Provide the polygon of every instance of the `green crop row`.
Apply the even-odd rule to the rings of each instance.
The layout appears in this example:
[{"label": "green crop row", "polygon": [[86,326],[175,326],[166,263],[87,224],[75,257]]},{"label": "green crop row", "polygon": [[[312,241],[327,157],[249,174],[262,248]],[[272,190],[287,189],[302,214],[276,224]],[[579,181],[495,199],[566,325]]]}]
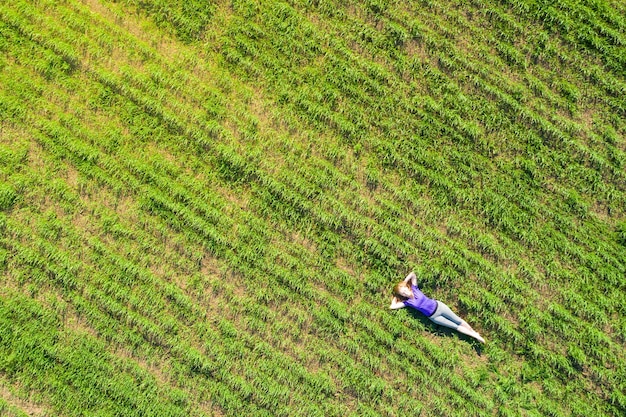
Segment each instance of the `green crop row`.
[{"label": "green crop row", "polygon": [[[105,350],[103,344],[83,334],[82,337],[69,336],[60,329],[55,317],[33,301],[21,296],[2,301],[2,326],[4,334],[11,337],[3,338],[2,350],[6,353],[1,364],[3,373],[10,377],[19,375],[22,386],[59,393],[58,401],[53,405],[68,415],[78,415],[85,410],[106,410],[111,413],[120,412],[130,406],[137,415],[158,415],[163,412],[172,415],[185,415],[187,407],[184,397],[180,397],[180,392],[163,392],[152,376],[137,367],[128,369]],[[72,395],[81,391],[81,396]]]},{"label": "green crop row", "polygon": [[109,308],[108,312],[111,314],[115,315],[114,310],[110,310]]},{"label": "green crop row", "polygon": [[9,417],[24,417],[28,415],[26,412],[17,407],[10,404],[5,400],[0,398],[0,411],[5,415]]},{"label": "green crop row", "polygon": [[[615,322],[606,312],[620,304],[618,296],[605,293],[623,275],[623,255],[614,244],[600,244],[607,229],[590,212],[589,193],[611,194],[613,214],[623,212],[623,191],[616,186],[622,176],[596,141],[581,145],[581,129],[569,120],[546,117],[547,111],[522,106],[505,79],[487,75],[491,67],[468,60],[457,68],[461,54],[440,54],[441,70],[428,69],[428,91],[412,83],[419,100],[410,97],[400,76],[336,39],[326,36],[296,8],[283,3],[268,7],[233,7],[247,17],[235,17],[222,40],[223,72],[248,75],[277,106],[270,123],[249,115],[245,94],[206,87],[186,61],[177,69],[153,49],[99,18],[92,26],[87,7],[70,2],[54,12],[26,4],[2,8],[2,18],[11,23],[2,34],[30,45],[10,52],[15,67],[3,79],[9,88],[2,93],[2,112],[42,146],[43,158],[77,169],[83,191],[74,197],[61,180],[46,186],[73,217],[87,208],[72,204],[101,189],[114,198],[134,200],[140,223],[101,217],[94,237],[50,216],[35,216],[37,227],[11,220],[11,234],[22,241],[3,243],[12,268],[22,269],[21,282],[52,283],[70,293],[72,303],[104,339],[145,358],[171,350],[168,374],[195,401],[204,393],[223,413],[288,414],[283,404],[290,401],[305,415],[398,413],[437,406],[447,416],[476,403],[471,413],[482,414],[495,405],[503,415],[518,414],[529,388],[513,389],[510,381],[492,380],[466,387],[472,371],[463,364],[457,377],[450,372],[463,360],[421,336],[414,346],[412,332],[424,332],[424,323],[406,324],[407,314],[388,314],[382,290],[418,256],[428,263],[421,267],[425,285],[465,310],[507,350],[526,357],[545,393],[534,410],[543,413],[562,398],[563,377],[572,392],[580,392],[579,369],[589,369],[602,396],[586,409],[579,399],[569,409],[604,411],[620,406],[619,391],[613,390],[615,373],[603,371],[603,365],[620,363],[618,338],[591,330]],[[418,24],[405,32],[403,18],[382,22],[385,33],[358,14],[350,21],[360,40],[397,58],[415,31],[434,49],[441,39],[434,28]],[[491,132],[502,126],[521,132],[508,149],[518,153],[527,139],[541,150],[542,166],[527,163],[529,151],[520,153],[521,169],[514,180],[503,178],[515,163],[490,161],[502,148],[484,139],[486,122],[492,116]],[[195,273],[196,293],[191,299],[152,270],[161,256],[170,271]],[[215,256],[233,273],[203,289],[197,270]],[[98,54],[102,42],[141,52],[123,55],[128,65],[113,66]],[[326,149],[291,143],[292,137],[273,130],[283,129],[330,139]],[[465,71],[478,74],[471,83],[482,93],[465,100],[457,80]],[[537,288],[553,282],[549,318],[543,317]],[[600,288],[577,288],[576,273],[603,276]],[[406,376],[435,387],[431,399],[401,381]],[[16,215],[40,190],[11,200],[5,209]],[[502,101],[505,107],[485,106],[479,124],[473,123],[481,97]],[[236,279],[258,306],[229,305],[229,297],[241,302]],[[593,342],[581,349],[562,349],[580,332]],[[336,267],[339,256],[353,269],[359,264],[365,281]],[[522,62],[510,44],[494,42],[506,59]],[[226,318],[200,327],[205,308]],[[502,108],[508,114],[522,111],[522,123],[493,116]],[[558,176],[568,185],[546,194],[546,182]],[[174,237],[175,253],[165,256],[158,242]],[[86,103],[72,98],[78,92],[97,92],[99,98]],[[73,69],[62,64],[71,53],[82,63]],[[161,24],[157,5],[142,10]],[[456,29],[446,22],[442,36],[452,39]],[[370,160],[365,179],[360,177],[358,163]],[[298,151],[278,156],[271,144]],[[222,19],[225,8],[213,8],[211,18]],[[61,45],[81,45],[74,51],[53,46],[58,38]],[[380,14],[386,7],[371,3],[368,11]],[[539,91],[546,86],[541,72],[534,83]],[[46,30],[38,33],[29,22],[45,23]],[[56,20],[60,17],[73,19],[67,29]],[[579,295],[582,290],[594,295],[591,304]],[[451,212],[461,219],[456,225],[446,220]],[[548,92],[548,103],[566,104]],[[294,233],[306,238],[306,245],[291,239]],[[522,270],[507,274],[502,264]],[[163,149],[172,159],[150,153]],[[555,260],[543,266],[540,261],[546,255]],[[416,362],[434,375],[416,371]],[[528,176],[536,185],[520,187]],[[207,290],[219,296],[210,304]],[[515,382],[522,374],[509,368]],[[263,359],[250,351],[263,348]],[[183,48],[199,52],[193,42]],[[374,121],[365,108],[378,112]],[[567,96],[576,101],[575,86]],[[601,246],[600,257],[589,253]],[[325,28],[340,28],[336,20]]]}]

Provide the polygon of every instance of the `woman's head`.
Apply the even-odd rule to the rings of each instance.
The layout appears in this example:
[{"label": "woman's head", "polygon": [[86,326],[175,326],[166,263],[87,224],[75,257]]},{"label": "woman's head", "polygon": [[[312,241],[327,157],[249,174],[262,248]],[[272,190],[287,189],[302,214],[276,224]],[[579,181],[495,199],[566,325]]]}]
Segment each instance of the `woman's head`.
[{"label": "woman's head", "polygon": [[413,297],[413,294],[410,286],[409,283],[405,282],[400,282],[395,286],[393,291],[395,296],[405,299],[409,299]]}]

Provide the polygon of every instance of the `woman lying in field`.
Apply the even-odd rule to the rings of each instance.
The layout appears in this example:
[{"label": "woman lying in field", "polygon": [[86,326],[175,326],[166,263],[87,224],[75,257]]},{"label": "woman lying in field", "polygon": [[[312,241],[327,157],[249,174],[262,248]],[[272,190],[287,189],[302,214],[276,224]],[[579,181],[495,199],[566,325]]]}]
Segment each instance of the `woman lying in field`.
[{"label": "woman lying in field", "polygon": [[396,285],[394,289],[394,296],[391,302],[390,309],[399,309],[405,307],[410,307],[419,311],[435,323],[439,325],[451,328],[463,334],[467,335],[476,339],[482,343],[486,341],[466,322],[453,313],[447,305],[440,301],[429,298],[422,293],[417,286],[416,274],[412,271],[404,280]]}]

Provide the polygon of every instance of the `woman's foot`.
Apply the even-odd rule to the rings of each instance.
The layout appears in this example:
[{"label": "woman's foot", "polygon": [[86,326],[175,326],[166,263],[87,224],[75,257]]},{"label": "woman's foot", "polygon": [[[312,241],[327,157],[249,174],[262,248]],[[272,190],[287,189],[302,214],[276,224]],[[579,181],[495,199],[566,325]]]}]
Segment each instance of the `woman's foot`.
[{"label": "woman's foot", "polygon": [[480,342],[484,344],[485,343],[485,339],[481,337],[479,333],[472,329],[467,322],[463,322],[459,328],[457,329],[459,332],[467,335],[474,338]]}]

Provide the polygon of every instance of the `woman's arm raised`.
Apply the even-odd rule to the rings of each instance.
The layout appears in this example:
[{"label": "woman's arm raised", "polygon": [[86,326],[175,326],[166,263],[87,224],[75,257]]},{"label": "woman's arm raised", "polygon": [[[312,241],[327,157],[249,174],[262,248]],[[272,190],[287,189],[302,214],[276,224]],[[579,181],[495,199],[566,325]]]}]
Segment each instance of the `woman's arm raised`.
[{"label": "woman's arm raised", "polygon": [[391,304],[389,307],[391,309],[396,310],[394,309],[399,309],[405,307],[405,303],[397,299],[398,298],[394,296],[392,299]]},{"label": "woman's arm raised", "polygon": [[417,282],[415,273],[413,272],[411,272],[404,280],[405,283],[411,281],[411,285],[416,286],[417,286]]}]

